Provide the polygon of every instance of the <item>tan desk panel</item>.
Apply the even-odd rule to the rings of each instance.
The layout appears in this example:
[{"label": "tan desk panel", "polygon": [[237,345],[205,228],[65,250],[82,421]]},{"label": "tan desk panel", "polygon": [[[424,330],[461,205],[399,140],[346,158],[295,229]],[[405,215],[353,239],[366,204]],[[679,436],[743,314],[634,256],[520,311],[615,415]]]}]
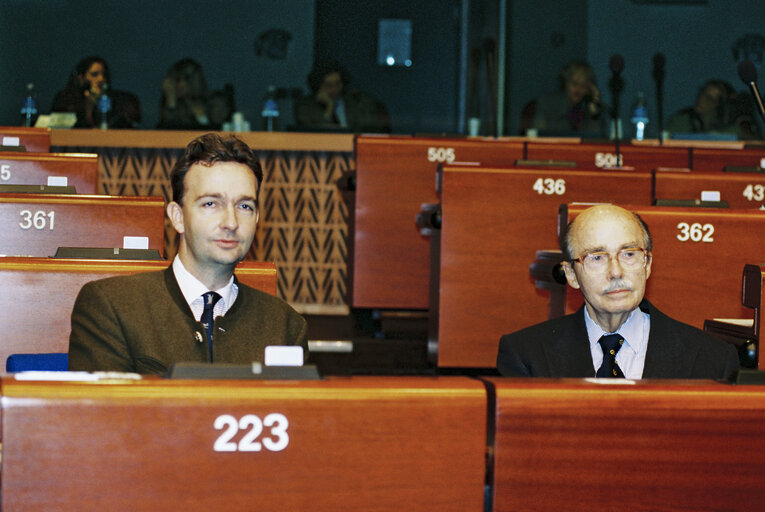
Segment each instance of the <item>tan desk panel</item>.
[{"label": "tan desk panel", "polygon": [[[0,325],[4,326],[0,348],[0,368],[4,368],[7,357],[14,353],[67,352],[71,327],[70,316],[78,292],[85,283],[97,279],[118,275],[124,275],[147,271],[164,269],[169,265],[168,261],[96,260],[38,258],[8,258],[0,258],[0,280],[2,291],[0,295]],[[238,279],[247,285],[276,295],[276,267],[271,263],[247,261],[237,265],[236,274]]]},{"label": "tan desk panel", "polygon": [[[143,130],[90,130],[75,129],[71,130],[52,130],[50,137],[52,146],[88,147],[129,147],[152,148],[185,148],[192,139],[211,131]],[[240,132],[234,134],[256,150],[330,151],[351,152],[353,148],[353,134],[345,134],[283,132]]]},{"label": "tan desk panel", "polygon": [[765,427],[765,386],[735,386],[708,381],[692,382],[661,382],[614,385],[592,384],[577,380],[491,379],[496,387],[496,429],[494,455],[494,511],[550,511],[633,510],[656,511],[760,511],[765,498],[765,489],[757,476],[765,472],[765,438],[757,434]]},{"label": "tan desk panel", "polygon": [[649,173],[631,171],[517,170],[448,166],[443,172],[438,351],[438,366],[495,367],[500,335],[546,320],[548,316],[549,293],[538,290],[529,274],[529,265],[535,261],[537,249],[557,249],[557,213],[560,202],[573,201],[587,202],[620,200],[651,204],[651,181]]},{"label": "tan desk panel", "polygon": [[23,146],[27,152],[49,152],[51,145],[51,130],[48,128],[22,127],[10,126],[0,126],[0,144],[5,145],[16,145],[10,144],[8,139],[18,139],[18,145]]},{"label": "tan desk panel", "polygon": [[439,164],[453,162],[475,162],[484,165],[513,165],[517,159],[523,158],[523,142],[491,139],[460,139],[390,136],[359,136],[356,141],[356,195],[352,285],[353,306],[365,308],[428,309],[430,243],[428,238],[421,235],[414,221],[423,203],[437,203],[436,172]]},{"label": "tan desk panel", "polygon": [[[114,384],[19,382],[7,377],[2,382],[3,431],[2,498],[4,511],[87,509],[91,510],[278,511],[453,511],[482,510],[485,462],[486,420],[485,388],[475,380],[457,378],[360,378],[302,382],[290,381],[169,381],[156,379]],[[259,451],[215,451],[216,443],[237,450],[259,445]],[[252,430],[265,422],[262,433]],[[244,437],[249,433],[256,434],[250,442]]]},{"label": "tan desk panel", "polygon": [[[654,241],[652,270],[646,288],[646,298],[671,317],[701,329],[705,319],[720,318],[751,318],[751,313],[741,306],[741,270],[747,263],[762,261],[765,253],[765,210],[736,210],[704,208],[662,207],[640,207],[617,203],[640,214],[649,227]],[[566,305],[567,312],[574,312],[582,302],[581,293],[568,287]],[[568,210],[562,210],[560,222],[569,222],[585,207],[568,205]]]},{"label": "tan desk panel", "polygon": [[67,179],[66,185],[75,187],[77,194],[98,194],[98,154],[89,154],[0,152],[0,183],[11,184],[47,185],[49,177],[63,177]]},{"label": "tan desk panel", "polygon": [[82,195],[23,194],[0,194],[0,223],[4,226],[0,240],[0,254],[14,256],[53,256],[58,247],[123,247],[123,236],[148,237],[148,249],[156,249],[162,254],[164,249],[165,203],[161,197],[132,196],[128,197]]}]

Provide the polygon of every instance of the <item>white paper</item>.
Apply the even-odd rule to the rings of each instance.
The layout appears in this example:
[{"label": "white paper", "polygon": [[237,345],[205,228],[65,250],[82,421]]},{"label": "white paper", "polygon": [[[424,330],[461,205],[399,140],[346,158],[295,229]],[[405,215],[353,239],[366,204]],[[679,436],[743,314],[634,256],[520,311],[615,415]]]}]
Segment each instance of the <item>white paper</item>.
[{"label": "white paper", "polygon": [[20,137],[3,136],[2,143],[3,146],[20,146]]}]

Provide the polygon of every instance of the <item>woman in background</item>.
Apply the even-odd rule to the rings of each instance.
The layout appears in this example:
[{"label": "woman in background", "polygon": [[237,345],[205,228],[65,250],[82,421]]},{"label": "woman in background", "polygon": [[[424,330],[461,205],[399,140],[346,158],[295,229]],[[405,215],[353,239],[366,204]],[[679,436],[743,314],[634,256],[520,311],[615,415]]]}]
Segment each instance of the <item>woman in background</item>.
[{"label": "woman in background", "polygon": [[116,90],[111,87],[109,68],[105,60],[97,56],[90,56],[81,60],[70,75],[66,88],[56,93],[51,110],[53,112],[74,112],[78,116],[74,128],[88,128],[101,126],[101,113],[98,108],[99,101],[105,93],[111,102],[107,116],[107,124],[109,128],[137,128],[141,122],[140,105],[138,98],[132,93]]},{"label": "woman in background", "polygon": [[203,129],[211,127],[208,108],[208,96],[206,83],[201,65],[192,59],[185,58],[174,63],[170,68],[162,84],[163,93],[160,106],[160,121],[157,128],[164,129]]}]

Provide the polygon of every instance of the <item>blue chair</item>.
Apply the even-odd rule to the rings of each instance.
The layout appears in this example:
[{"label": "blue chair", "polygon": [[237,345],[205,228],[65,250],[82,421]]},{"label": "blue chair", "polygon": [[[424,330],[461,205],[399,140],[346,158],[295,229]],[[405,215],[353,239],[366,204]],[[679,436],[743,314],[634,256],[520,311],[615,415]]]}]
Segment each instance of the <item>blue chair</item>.
[{"label": "blue chair", "polygon": [[35,353],[33,354],[13,354],[8,357],[6,363],[6,371],[10,373],[25,371],[68,371],[68,353]]}]

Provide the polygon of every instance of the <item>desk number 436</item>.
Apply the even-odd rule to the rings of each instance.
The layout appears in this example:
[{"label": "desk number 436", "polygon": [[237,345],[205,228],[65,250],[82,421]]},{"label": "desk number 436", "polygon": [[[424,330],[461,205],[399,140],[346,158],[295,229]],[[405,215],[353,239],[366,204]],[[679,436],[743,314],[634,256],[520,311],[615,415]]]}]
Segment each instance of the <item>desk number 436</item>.
[{"label": "desk number 436", "polygon": [[[279,413],[270,413],[262,420],[256,415],[248,414],[237,420],[234,416],[227,414],[218,416],[214,422],[214,429],[223,431],[214,443],[214,452],[259,452],[264,447],[270,451],[281,451],[289,445],[289,437],[287,431],[289,423],[286,417]],[[237,443],[233,440],[240,431],[246,432]],[[265,426],[268,430],[267,436],[260,438]]]}]

